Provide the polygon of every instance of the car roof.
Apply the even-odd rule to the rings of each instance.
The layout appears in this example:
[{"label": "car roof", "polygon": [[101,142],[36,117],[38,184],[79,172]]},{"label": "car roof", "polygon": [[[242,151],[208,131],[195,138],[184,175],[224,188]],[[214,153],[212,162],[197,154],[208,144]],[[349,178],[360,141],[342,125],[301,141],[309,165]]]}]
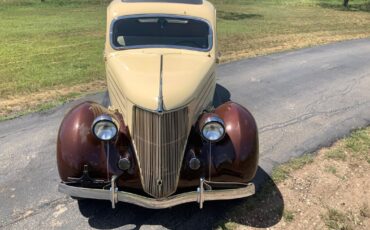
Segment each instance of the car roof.
[{"label": "car roof", "polygon": [[206,20],[214,27],[216,20],[216,14],[214,6],[206,0],[113,0],[108,7],[107,14],[107,19],[109,23],[119,17],[125,16],[138,15],[148,15],[153,14],[160,15],[160,14],[192,17],[201,18]]},{"label": "car roof", "polygon": [[165,3],[174,3],[191,4],[203,4],[203,0],[122,0],[122,2],[131,2],[136,3],[141,2],[148,2]]}]

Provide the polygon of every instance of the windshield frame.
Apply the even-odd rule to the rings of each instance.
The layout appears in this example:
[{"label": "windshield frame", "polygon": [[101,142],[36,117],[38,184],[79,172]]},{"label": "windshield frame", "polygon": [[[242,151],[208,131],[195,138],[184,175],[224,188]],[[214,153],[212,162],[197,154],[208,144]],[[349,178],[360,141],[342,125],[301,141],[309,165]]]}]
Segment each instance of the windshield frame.
[{"label": "windshield frame", "polygon": [[[211,24],[207,19],[192,16],[188,16],[172,14],[133,14],[135,15],[130,15],[120,16],[113,19],[110,25],[109,38],[111,47],[115,50],[128,50],[132,49],[153,48],[166,48],[181,49],[192,50],[196,51],[209,52],[213,47],[213,29]],[[123,47],[119,46],[115,46],[113,40],[113,29],[116,22],[122,19],[141,18],[152,18],[155,17],[166,17],[176,19],[187,19],[198,20],[204,22],[208,25],[209,30],[208,41],[208,48],[199,48],[186,46],[176,45],[138,45]]]}]

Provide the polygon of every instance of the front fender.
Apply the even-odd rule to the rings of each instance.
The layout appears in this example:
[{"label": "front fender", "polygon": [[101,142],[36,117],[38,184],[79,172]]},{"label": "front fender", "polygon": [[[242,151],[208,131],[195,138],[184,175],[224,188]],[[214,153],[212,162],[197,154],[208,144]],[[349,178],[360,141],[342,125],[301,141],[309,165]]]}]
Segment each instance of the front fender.
[{"label": "front fender", "polygon": [[[258,165],[259,147],[258,138],[258,134],[257,125],[252,115],[247,109],[240,105],[234,102],[227,102],[216,108],[215,113],[221,117],[224,120],[226,132],[226,135],[230,140],[232,144],[235,154],[232,166],[232,170],[236,171],[242,176],[244,180],[248,181],[252,179],[255,175]],[[215,153],[222,150],[216,145]],[[218,145],[221,146],[222,144]]]},{"label": "front fender", "polygon": [[[179,187],[186,187],[197,186],[199,183],[199,178],[203,177],[209,180],[217,182],[239,182],[246,183],[251,181],[255,176],[258,166],[259,150],[257,125],[253,117],[249,111],[237,103],[231,102],[226,102],[218,107],[211,113],[206,113],[201,116],[197,123],[197,131],[193,130],[190,135],[186,151]],[[224,121],[226,134],[220,142],[212,143],[202,140],[200,127],[207,118],[213,115],[217,115]],[[197,170],[191,170],[189,165],[190,159],[195,156],[200,160],[202,166]]]},{"label": "front fender", "polygon": [[119,175],[123,173],[117,166],[116,162],[118,161],[119,155],[114,143],[105,143],[97,139],[93,134],[91,130],[92,123],[96,117],[102,114],[107,114],[113,117],[119,124],[120,128],[118,138],[114,142],[123,142],[127,131],[121,117],[113,113],[102,106],[94,102],[84,102],[71,109],[65,116],[60,126],[57,138],[57,162],[59,174],[62,181],[67,182],[71,177],[76,178],[81,177],[85,165],[89,166],[88,167],[89,174],[92,178],[107,179],[107,159],[106,148],[109,144],[112,153],[109,157],[109,174],[114,174]]}]

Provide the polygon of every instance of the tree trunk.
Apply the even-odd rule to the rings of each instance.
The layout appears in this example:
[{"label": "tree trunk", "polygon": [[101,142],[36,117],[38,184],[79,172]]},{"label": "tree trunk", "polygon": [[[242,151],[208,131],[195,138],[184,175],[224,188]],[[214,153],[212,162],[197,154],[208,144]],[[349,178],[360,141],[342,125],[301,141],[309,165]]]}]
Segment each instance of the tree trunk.
[{"label": "tree trunk", "polygon": [[348,8],[349,4],[349,0],[344,0],[343,5],[344,7]]}]

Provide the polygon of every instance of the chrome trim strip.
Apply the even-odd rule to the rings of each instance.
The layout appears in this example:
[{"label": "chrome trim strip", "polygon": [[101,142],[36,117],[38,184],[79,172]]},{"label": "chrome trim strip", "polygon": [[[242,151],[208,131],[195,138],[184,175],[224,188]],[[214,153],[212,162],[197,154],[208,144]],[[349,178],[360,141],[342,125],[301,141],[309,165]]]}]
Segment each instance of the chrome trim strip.
[{"label": "chrome trim strip", "polygon": [[[116,192],[117,201],[129,203],[143,207],[153,209],[160,209],[167,208],[186,203],[195,202],[201,204],[205,201],[223,200],[227,200],[236,199],[247,197],[255,194],[255,186],[253,183],[249,183],[245,187],[233,189],[213,190],[203,190],[201,197],[199,192],[200,188],[198,188],[198,191],[189,192],[171,196],[165,199],[158,199],[150,198],[127,192],[121,191]],[[63,183],[59,183],[58,190],[60,192],[66,194],[70,196],[83,198],[105,200],[112,200],[112,195],[110,190],[96,189],[77,187],[68,185]]]},{"label": "chrome trim strip", "polygon": [[159,88],[158,105],[157,111],[158,113],[162,113],[164,111],[163,98],[163,55],[161,55],[160,58],[160,77]]},{"label": "chrome trim strip", "polygon": [[111,194],[111,199],[112,209],[116,208],[115,207],[115,205],[118,201],[118,197],[117,195],[118,187],[117,189],[116,184],[115,182],[118,177],[115,175],[113,175],[111,179],[111,186],[110,190]]},{"label": "chrome trim strip", "polygon": [[[132,49],[153,48],[168,48],[181,49],[206,52],[212,50],[213,46],[213,29],[211,23],[207,20],[203,18],[197,18],[199,17],[181,15],[173,14],[133,14],[135,15],[130,15],[120,16],[113,19],[110,25],[110,34],[109,39],[111,47],[115,50],[127,50]],[[208,24],[209,30],[209,34],[208,39],[209,47],[206,49],[190,47],[185,46],[173,45],[142,45],[138,46],[120,47],[115,46],[113,42],[113,31],[114,25],[117,21],[121,19],[132,18],[139,18],[139,17],[143,18],[158,17],[166,17],[175,18],[188,19],[199,20],[204,22]]]},{"label": "chrome trim strip", "polygon": [[204,178],[200,178],[200,187],[198,189],[199,195],[198,202],[200,205],[200,209],[204,208],[203,207],[204,201],[205,201],[204,194],[205,190],[204,189]]},{"label": "chrome trim strip", "polygon": [[219,117],[217,116],[211,116],[209,117],[205,120],[202,128],[207,124],[212,122],[216,122],[222,125],[224,129],[225,127],[224,121]]}]

